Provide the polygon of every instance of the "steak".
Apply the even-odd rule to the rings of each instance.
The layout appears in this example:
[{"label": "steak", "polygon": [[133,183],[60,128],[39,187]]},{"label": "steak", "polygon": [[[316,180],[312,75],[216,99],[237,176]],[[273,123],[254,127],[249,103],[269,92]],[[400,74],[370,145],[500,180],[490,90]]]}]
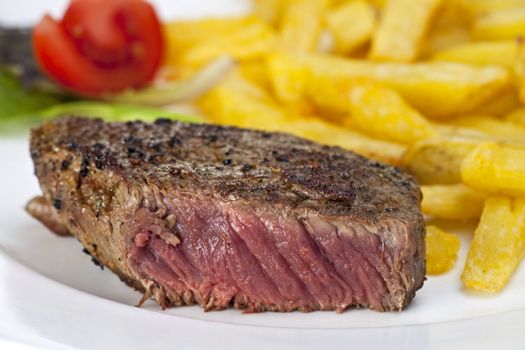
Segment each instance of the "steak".
[{"label": "steak", "polygon": [[340,148],[321,145],[289,135],[202,124],[189,124],[162,119],[150,122],[107,123],[97,119],[69,117],[47,122],[32,131],[30,148],[37,175],[46,201],[58,215],[48,226],[65,226],[95,259],[113,271],[127,284],[144,293],[143,301],[151,297],[163,307],[197,303],[207,310],[223,309],[232,306],[243,309],[247,312],[335,310],[340,312],[349,307],[365,307],[380,311],[403,310],[412,299],[425,279],[425,225],[420,209],[421,192],[414,181],[399,169],[370,160]]}]

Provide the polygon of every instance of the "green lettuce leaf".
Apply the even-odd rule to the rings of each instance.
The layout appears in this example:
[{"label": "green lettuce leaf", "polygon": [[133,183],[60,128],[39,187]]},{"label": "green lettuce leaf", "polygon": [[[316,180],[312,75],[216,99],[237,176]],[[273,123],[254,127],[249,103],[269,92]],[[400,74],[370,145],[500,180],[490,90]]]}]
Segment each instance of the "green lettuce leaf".
[{"label": "green lettuce leaf", "polygon": [[20,82],[11,74],[4,70],[0,70],[0,122],[4,119],[15,117],[19,115],[25,115],[62,102],[60,98],[54,95],[40,92],[27,90],[23,88]]},{"label": "green lettuce leaf", "polygon": [[47,119],[61,116],[72,115],[92,117],[98,117],[110,121],[119,121],[136,120],[151,121],[161,117],[164,118],[196,123],[201,121],[200,117],[182,115],[165,110],[161,108],[150,107],[130,104],[101,102],[93,101],[77,101],[56,105],[41,111],[36,115],[40,119]]},{"label": "green lettuce leaf", "polygon": [[201,122],[200,117],[186,116],[159,108],[123,103],[92,101],[82,101],[64,102],[68,97],[24,89],[18,80],[7,72],[0,70],[0,135],[15,135],[28,132],[29,128],[44,120],[67,115],[73,115],[91,117],[98,117],[110,121],[142,120],[147,121],[155,120],[160,117],[174,119],[189,122]]}]

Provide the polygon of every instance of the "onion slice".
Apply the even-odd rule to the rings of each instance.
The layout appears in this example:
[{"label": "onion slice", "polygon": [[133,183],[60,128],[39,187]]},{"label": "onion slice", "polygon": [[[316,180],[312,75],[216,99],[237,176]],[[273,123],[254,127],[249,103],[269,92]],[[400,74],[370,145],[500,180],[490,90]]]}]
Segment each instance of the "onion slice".
[{"label": "onion slice", "polygon": [[139,90],[128,90],[122,93],[115,95],[106,96],[105,100],[116,102],[156,106],[168,105],[192,100],[201,96],[210,90],[224,79],[236,66],[235,61],[229,56],[221,56],[207,65],[205,67],[190,78],[186,80],[164,83],[158,86],[153,86]]}]

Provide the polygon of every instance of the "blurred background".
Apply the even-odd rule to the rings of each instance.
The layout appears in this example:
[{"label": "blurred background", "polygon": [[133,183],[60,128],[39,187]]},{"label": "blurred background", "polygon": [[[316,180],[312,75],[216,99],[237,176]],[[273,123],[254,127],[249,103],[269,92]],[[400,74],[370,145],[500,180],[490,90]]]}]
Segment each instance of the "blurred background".
[{"label": "blurred background", "polygon": [[[47,74],[43,74],[42,68],[37,66],[32,45],[31,30],[47,13],[57,20],[61,19],[69,5],[70,0],[8,1],[2,0],[0,4],[0,138],[10,137],[25,137],[30,127],[45,119],[62,115],[77,114],[101,117],[114,120],[127,119],[150,119],[161,115],[178,119],[195,120],[192,116],[199,113],[193,108],[181,103],[168,109],[169,103],[162,103],[162,108],[140,107],[151,103],[135,103],[128,98],[122,103],[106,103],[104,98],[74,94],[54,84]],[[225,17],[244,15],[249,11],[251,4],[250,0],[226,0],[222,1],[190,0],[155,0],[149,1],[162,23],[174,20],[189,20],[208,16]]]}]

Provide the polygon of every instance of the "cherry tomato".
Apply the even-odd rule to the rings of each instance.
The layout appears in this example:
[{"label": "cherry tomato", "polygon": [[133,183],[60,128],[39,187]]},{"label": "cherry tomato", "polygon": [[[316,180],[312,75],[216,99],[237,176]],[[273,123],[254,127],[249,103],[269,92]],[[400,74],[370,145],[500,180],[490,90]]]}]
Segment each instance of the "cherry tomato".
[{"label": "cherry tomato", "polygon": [[95,97],[110,93],[115,93],[127,88],[139,88],[151,81],[160,65],[163,56],[164,44],[160,22],[152,6],[143,0],[72,0],[62,20],[58,21],[46,15],[33,30],[33,45],[34,53],[41,67],[47,75],[66,88],[78,94]]}]

